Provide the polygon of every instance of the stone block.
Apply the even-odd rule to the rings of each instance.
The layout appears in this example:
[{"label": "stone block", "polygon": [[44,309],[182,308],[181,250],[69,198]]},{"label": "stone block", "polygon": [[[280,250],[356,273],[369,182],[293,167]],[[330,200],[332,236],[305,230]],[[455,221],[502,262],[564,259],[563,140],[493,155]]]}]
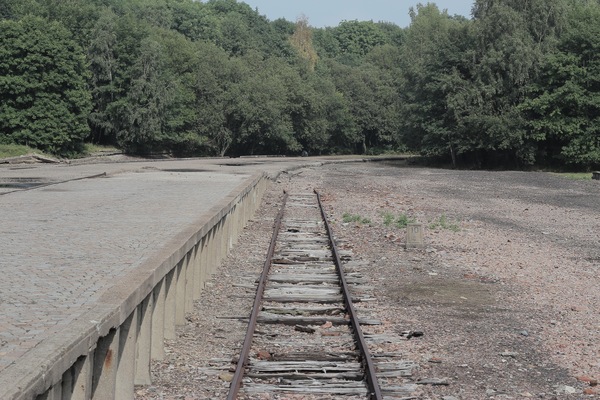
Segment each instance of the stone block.
[{"label": "stone block", "polygon": [[406,249],[415,248],[424,248],[424,235],[423,228],[422,224],[418,223],[412,223],[407,225],[406,238]]}]

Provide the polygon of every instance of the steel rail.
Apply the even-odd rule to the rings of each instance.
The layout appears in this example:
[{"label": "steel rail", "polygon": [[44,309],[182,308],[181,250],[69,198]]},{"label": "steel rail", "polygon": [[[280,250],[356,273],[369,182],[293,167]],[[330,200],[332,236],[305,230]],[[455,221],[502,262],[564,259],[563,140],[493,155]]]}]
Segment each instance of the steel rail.
[{"label": "steel rail", "polygon": [[335,262],[342,288],[344,300],[350,318],[350,322],[354,332],[355,341],[363,357],[363,362],[370,400],[382,400],[383,396],[381,390],[376,374],[375,366],[359,323],[358,317],[354,308],[346,279],[342,267],[341,261],[338,250],[333,237],[333,233],[322,205],[320,194],[314,189],[316,195],[323,220],[327,231]]},{"label": "steel rail", "polygon": [[227,398],[227,400],[236,400],[241,385],[244,373],[247,363],[257,322],[258,315],[262,301],[268,274],[270,269],[283,216],[288,197],[288,193],[284,191],[284,195],[281,207],[275,220],[272,238],[267,254],[258,286],[251,314],[248,327],[234,376],[232,380]]}]

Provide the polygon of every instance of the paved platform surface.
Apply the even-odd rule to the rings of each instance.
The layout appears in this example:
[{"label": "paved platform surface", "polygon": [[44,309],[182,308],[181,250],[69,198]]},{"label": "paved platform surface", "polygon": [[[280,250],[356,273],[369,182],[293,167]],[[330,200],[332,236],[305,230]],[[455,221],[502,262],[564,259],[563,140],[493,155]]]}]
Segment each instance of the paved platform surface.
[{"label": "paved platform surface", "polygon": [[263,172],[275,176],[281,172],[303,166],[351,159],[249,158],[245,159],[210,159],[166,161],[120,162],[72,165],[58,164],[12,165],[0,164],[0,373],[50,336],[68,328],[70,323],[92,308],[95,302],[122,277],[158,252],[169,239],[186,228],[255,174]]}]

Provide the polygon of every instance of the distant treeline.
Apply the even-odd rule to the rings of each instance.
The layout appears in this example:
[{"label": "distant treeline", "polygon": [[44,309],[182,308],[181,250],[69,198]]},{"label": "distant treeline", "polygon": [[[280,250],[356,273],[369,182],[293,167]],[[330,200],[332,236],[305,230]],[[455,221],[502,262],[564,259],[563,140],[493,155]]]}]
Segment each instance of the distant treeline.
[{"label": "distant treeline", "polygon": [[229,0],[0,0],[0,144],[23,144],[63,156],[80,155],[86,142],[116,146],[127,152],[137,154],[167,152],[177,156],[206,155],[287,154],[376,153],[408,150],[456,164],[477,167],[546,165],[562,167],[593,168],[600,166],[600,0],[476,0],[471,19],[446,14],[431,3],[410,10],[412,22],[406,29],[387,22],[344,21],[336,27],[315,29],[303,18],[293,22],[282,19],[271,21],[245,3]]}]

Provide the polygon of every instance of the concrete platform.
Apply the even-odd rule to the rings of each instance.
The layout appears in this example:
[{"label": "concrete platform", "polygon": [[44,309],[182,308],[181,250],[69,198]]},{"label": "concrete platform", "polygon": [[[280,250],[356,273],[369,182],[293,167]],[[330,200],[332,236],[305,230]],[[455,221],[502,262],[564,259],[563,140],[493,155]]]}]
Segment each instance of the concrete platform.
[{"label": "concrete platform", "polygon": [[[144,339],[141,333],[150,318],[154,323],[154,346],[159,348],[151,355],[160,357],[161,340],[175,327],[167,327],[168,313],[182,317],[202,288],[206,265],[218,263],[231,245],[239,224],[224,221],[231,213],[233,219],[249,218],[247,208],[242,199],[249,196],[263,178],[303,166],[334,162],[360,161],[360,158],[250,158],[246,159],[213,159],[69,165],[60,164],[0,165],[0,377],[0,399],[46,398],[51,399],[90,398],[98,399],[127,398],[134,382],[144,383],[144,367],[140,368],[140,346],[150,346],[151,337]],[[119,353],[119,371],[130,370],[131,382],[122,383],[116,372],[106,379],[112,348]],[[177,307],[168,305],[168,292],[183,296]],[[133,333],[137,353],[124,339]],[[144,320],[143,313],[150,308],[157,311]],[[83,380],[89,386],[77,392],[77,384]],[[91,365],[83,372],[77,360]],[[156,333],[156,321],[160,321],[160,333]],[[97,365],[100,355],[104,364]]]}]

